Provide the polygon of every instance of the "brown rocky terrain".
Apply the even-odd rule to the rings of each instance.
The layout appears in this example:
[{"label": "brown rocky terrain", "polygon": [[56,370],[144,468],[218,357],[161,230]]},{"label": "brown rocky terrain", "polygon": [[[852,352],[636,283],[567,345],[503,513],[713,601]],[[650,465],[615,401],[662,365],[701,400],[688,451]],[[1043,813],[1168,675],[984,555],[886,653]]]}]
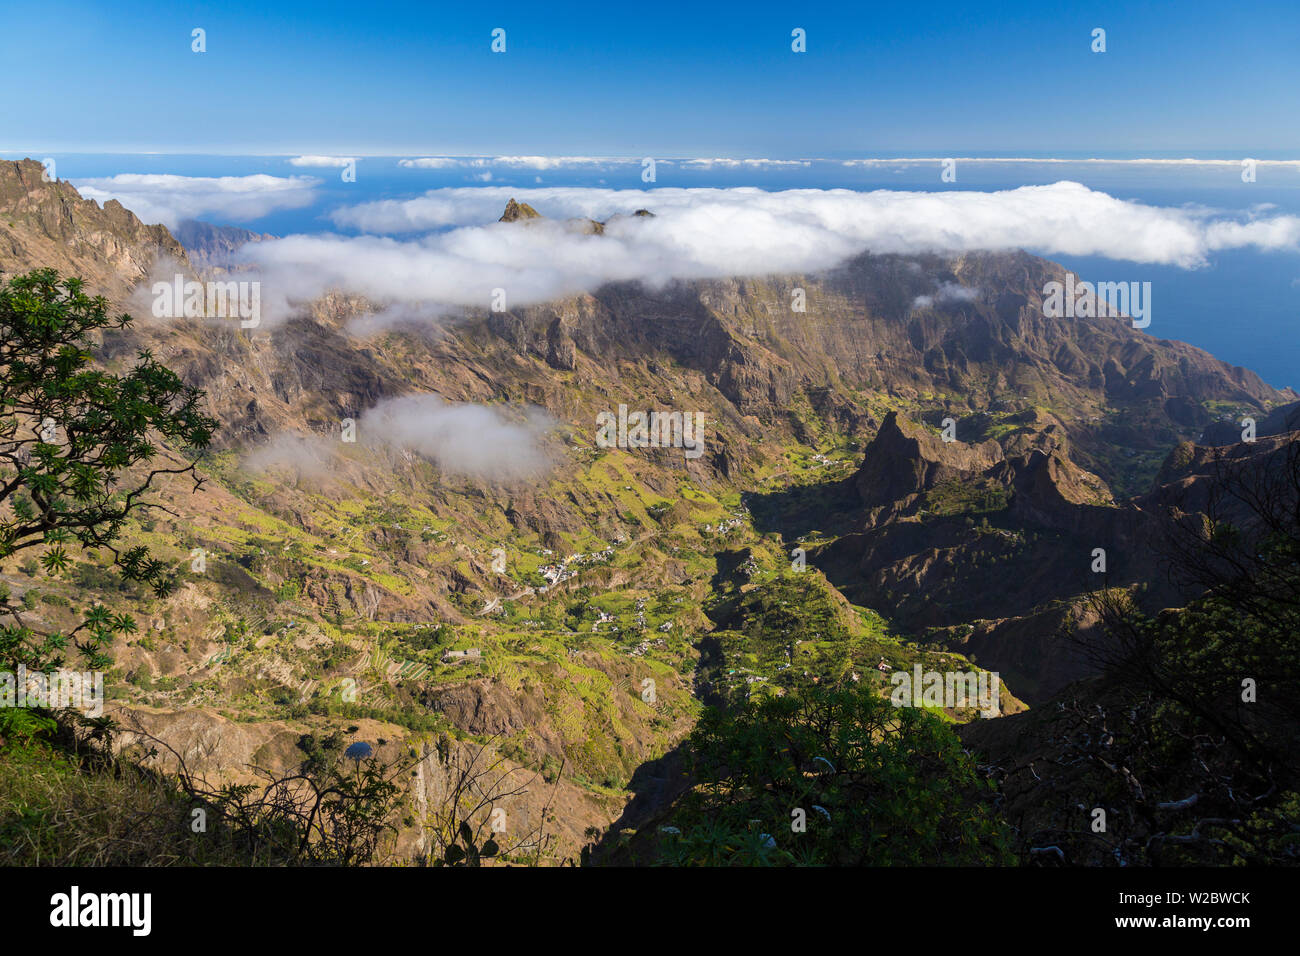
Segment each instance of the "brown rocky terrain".
[{"label": "brown rocky terrain", "polygon": [[[1029,253],[858,257],[824,274],[678,282],[657,290],[621,283],[557,302],[363,334],[355,323],[379,306],[339,291],[254,330],[219,320],[154,321],[131,295],[160,259],[188,271],[227,256],[246,237],[221,228],[191,230],[192,257],[162,226],[146,226],[118,204],[82,200],[68,183],[43,183],[39,163],[0,163],[0,271],[7,275],[46,265],[75,276],[141,320],[103,343],[102,358],[118,368],[144,347],[206,394],[207,411],[222,423],[207,490],[170,499],[181,517],[140,530],[178,564],[197,545],[228,558],[165,604],[150,606],[158,636],[119,649],[122,673],[166,679],[172,708],[128,705],[181,743],[230,737],[212,769],[293,758],[283,743],[310,718],[229,723],[236,701],[270,697],[304,680],[333,681],[353,668],[333,659],[375,648],[388,625],[436,622],[490,635],[480,620],[506,598],[540,615],[596,592],[672,593],[693,606],[669,624],[697,639],[708,626],[698,611],[712,584],[680,549],[683,539],[722,560],[721,517],[700,501],[745,496],[757,532],[783,535],[785,548],[813,533],[808,558],[852,603],[877,610],[901,630],[1001,672],[1010,692],[1034,706],[1087,669],[1059,635],[1085,613],[1080,600],[1092,586],[1150,584],[1143,599],[1159,607],[1184,597],[1154,574],[1156,529],[1165,512],[1203,486],[1210,460],[1192,444],[1229,403],[1282,430],[1296,398],[1187,344],[1153,338],[1118,318],[1045,318],[1040,290],[1065,270]],[[500,671],[458,676],[449,664],[440,682],[389,680],[388,696],[413,712],[440,714],[471,738],[505,734],[530,760],[567,759],[614,782],[658,757],[690,727],[690,674],[652,667],[646,650],[611,656],[584,650],[568,619],[547,625],[554,647],[513,632],[503,637]],[[420,392],[515,413],[536,405],[550,415],[554,470],[533,484],[458,479],[399,449],[339,448],[338,427],[384,400]],[[596,414],[619,406],[705,412],[706,454],[695,460],[669,450],[603,455],[592,446]],[[490,566],[492,546],[507,540],[562,556],[615,541],[619,558],[548,591],[502,583]],[[226,639],[213,624],[220,595],[277,622],[247,650],[256,670],[208,663]],[[562,850],[574,855],[588,826],[605,826],[622,807],[615,786],[562,780],[568,813]],[[834,451],[860,463],[851,477],[784,487],[794,458]],[[249,469],[247,454],[291,435],[330,447],[325,459]],[[653,675],[668,706],[653,711],[627,690]],[[971,290],[969,300],[921,303],[945,282]],[[525,228],[538,211],[512,201],[501,220]],[[375,720],[365,732],[399,744],[405,728]],[[304,644],[284,623],[312,622]],[[942,441],[942,419],[954,419],[957,442]],[[1092,572],[1095,548],[1106,549],[1106,573]],[[793,290],[806,292],[807,312],[791,311]],[[750,516],[735,508],[724,517],[743,526]],[[655,519],[643,507],[651,500],[667,504]]]},{"label": "brown rocky terrain", "polygon": [[[936,639],[1001,673],[1025,700],[1039,704],[1091,669],[1069,632],[1090,627],[1087,595],[1104,586],[1136,590],[1139,604],[1150,613],[1197,596],[1170,580],[1166,572],[1169,522],[1206,509],[1226,467],[1265,467],[1282,456],[1293,437],[1283,434],[1220,449],[1184,443],[1171,450],[1149,493],[1113,501],[1101,482],[1053,450],[1032,449],[1018,456],[1005,455],[997,444],[944,444],[938,433],[890,415],[882,425],[857,474],[829,497],[837,511],[803,516],[804,525],[838,528],[836,539],[812,551],[809,558],[853,601],[872,607],[891,607],[897,620],[915,629],[929,628]],[[1098,564],[1098,548],[1104,553],[1104,567]]]},{"label": "brown rocky terrain", "polygon": [[[1234,402],[1265,417],[1269,408],[1296,398],[1189,345],[1152,338],[1117,318],[1044,318],[1040,291],[1045,282],[1063,278],[1061,267],[1023,252],[942,257],[861,256],[826,274],[675,283],[657,293],[637,285],[611,284],[590,295],[499,313],[478,313],[437,329],[400,329],[367,339],[350,334],[347,323],[367,310],[367,303],[344,295],[327,297],[296,318],[271,328],[246,330],[196,320],[144,325],[107,348],[119,357],[147,344],[209,393],[224,422],[221,441],[241,444],[291,426],[320,432],[389,394],[432,390],[451,400],[533,403],[586,429],[596,413],[621,399],[706,410],[717,451],[702,462],[720,477],[755,463],[772,440],[807,440],[825,429],[868,438],[891,407],[938,414],[1054,415],[1074,460],[1111,483],[1142,489],[1172,443],[1194,437],[1213,421],[1206,402]],[[188,267],[185,253],[163,227],[145,226],[117,204],[80,200],[69,185],[42,183],[38,163],[5,163],[0,178],[0,229],[13,229],[0,264],[10,273],[44,264],[85,276],[95,289],[121,303],[160,253]],[[915,301],[946,281],[974,290],[975,300],[918,306]],[[1116,458],[1117,448],[1155,458],[1144,471]],[[791,311],[791,290],[805,289],[808,312]],[[518,203],[505,221],[531,218]]]},{"label": "brown rocky terrain", "polygon": [[7,276],[38,267],[57,268],[62,274],[81,276],[96,293],[121,301],[138,282],[146,277],[159,256],[185,261],[184,247],[162,225],[146,225],[118,202],[111,199],[101,208],[96,201],[82,199],[70,182],[46,180],[43,166],[32,159],[0,163],[0,268]]}]

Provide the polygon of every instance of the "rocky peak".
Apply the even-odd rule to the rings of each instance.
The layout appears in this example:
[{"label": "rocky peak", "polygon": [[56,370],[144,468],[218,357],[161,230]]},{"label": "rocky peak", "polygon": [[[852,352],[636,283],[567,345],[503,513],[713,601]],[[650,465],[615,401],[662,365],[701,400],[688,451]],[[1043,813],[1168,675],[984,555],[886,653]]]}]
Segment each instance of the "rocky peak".
[{"label": "rocky peak", "polygon": [[53,267],[64,275],[77,275],[85,280],[89,290],[121,302],[133,286],[146,277],[159,257],[168,257],[188,268],[185,250],[163,225],[147,225],[114,199],[101,206],[94,200],[83,199],[66,180],[51,181],[44,178],[44,166],[32,159],[17,161],[0,162],[0,271],[9,276],[39,267]]},{"label": "rocky peak", "polygon": [[498,221],[503,222],[514,222],[522,220],[539,219],[543,217],[532,207],[526,203],[519,203],[512,197],[508,202],[502,215]]},{"label": "rocky peak", "polygon": [[855,486],[867,507],[888,505],[921,493],[948,479],[970,477],[982,473],[1002,460],[1003,454],[999,445],[992,440],[977,444],[944,441],[939,434],[923,425],[902,418],[895,412],[889,412],[866,451],[863,464],[854,478]]},{"label": "rocky peak", "polygon": [[1012,490],[1011,502],[1012,514],[1020,521],[1052,528],[1078,530],[1084,513],[1079,506],[1106,503],[1100,480],[1086,472],[1058,453],[1035,448],[1010,463],[1005,480]]}]

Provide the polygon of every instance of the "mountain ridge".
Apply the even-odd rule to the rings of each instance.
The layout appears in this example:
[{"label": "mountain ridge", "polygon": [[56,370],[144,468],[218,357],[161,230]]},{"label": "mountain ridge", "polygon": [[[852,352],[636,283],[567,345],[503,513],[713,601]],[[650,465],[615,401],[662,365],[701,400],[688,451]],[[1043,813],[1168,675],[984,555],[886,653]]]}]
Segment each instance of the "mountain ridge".
[{"label": "mountain ridge", "polygon": [[[223,710],[251,723],[324,720],[343,681],[362,677],[369,709],[345,711],[374,735],[403,740],[399,720],[439,720],[465,735],[503,733],[519,765],[562,766],[578,820],[599,828],[616,819],[632,775],[675,747],[698,712],[696,663],[755,688],[783,677],[745,653],[741,637],[763,594],[791,576],[791,548],[805,548],[811,590],[825,589],[843,625],[852,673],[874,673],[877,659],[961,662],[1002,673],[1009,694],[1036,705],[1088,670],[1059,640],[1062,627],[1079,622],[1094,547],[1107,549],[1109,581],[1128,588],[1145,576],[1143,541],[1175,492],[1193,491],[1209,458],[1192,443],[1224,416],[1254,415],[1271,424],[1296,398],[1187,344],[1154,339],[1117,317],[1065,320],[1044,316],[1041,290],[1063,267],[1023,252],[856,257],[823,274],[671,282],[659,289],[614,282],[589,293],[501,312],[477,309],[436,325],[403,322],[369,331],[356,324],[383,306],[337,290],[262,328],[204,319],[152,320],[131,293],[160,257],[193,271],[188,251],[161,226],[146,226],[121,206],[81,200],[66,183],[41,183],[39,163],[0,165],[0,222],[16,222],[0,260],[6,274],[51,264],[142,316],[132,331],[104,337],[100,359],[120,368],[144,347],[206,394],[207,411],[222,422],[205,495],[170,499],[178,514],[131,530],[181,565],[194,547],[212,551],[207,576],[189,576],[176,599],[148,604],[149,634],[119,650],[119,706],[195,714],[186,733],[200,740]],[[478,404],[523,421],[527,405],[546,410],[554,467],[534,484],[456,477],[408,448],[341,441],[341,429],[387,400],[434,394],[450,405]],[[704,454],[694,460],[677,449],[603,449],[594,442],[597,415],[620,407],[705,413]],[[810,674],[831,664],[816,639],[792,647]],[[115,608],[140,598],[113,593],[89,565],[78,573]],[[970,293],[950,302],[930,295],[950,282]],[[659,688],[654,706],[630,690],[648,679]],[[1147,601],[1181,600],[1179,592],[1156,587]],[[279,727],[248,745],[250,753],[286,733]],[[583,826],[566,829],[566,850],[576,852]],[[214,250],[237,237],[214,226]],[[34,582],[11,574],[16,593]],[[262,449],[283,453],[259,466]],[[948,418],[958,441],[943,441]],[[233,661],[212,661],[233,645]]]}]

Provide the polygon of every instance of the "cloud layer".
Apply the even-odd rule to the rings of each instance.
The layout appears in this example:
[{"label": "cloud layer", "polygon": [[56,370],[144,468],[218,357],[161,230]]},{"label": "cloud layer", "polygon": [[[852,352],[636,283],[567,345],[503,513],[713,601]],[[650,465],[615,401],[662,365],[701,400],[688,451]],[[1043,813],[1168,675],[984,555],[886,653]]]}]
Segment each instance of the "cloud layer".
[{"label": "cloud layer", "polygon": [[400,159],[399,166],[407,168],[446,170],[447,169],[497,167],[538,171],[599,166],[625,165],[634,163],[639,164],[640,159],[569,156],[532,156],[461,157],[428,157]]},{"label": "cloud layer", "polygon": [[913,308],[931,308],[938,304],[943,304],[973,301],[979,297],[979,290],[951,282],[943,282],[934,293],[918,296],[913,300]]},{"label": "cloud layer", "polygon": [[343,168],[356,161],[354,157],[346,157],[319,155],[301,155],[289,159],[290,164],[299,167],[324,168]]},{"label": "cloud layer", "polygon": [[[356,447],[369,451],[368,461],[383,453],[415,454],[433,463],[445,474],[502,484],[541,477],[553,466],[546,442],[546,433],[555,423],[540,410],[530,408],[522,421],[511,420],[502,410],[475,404],[450,404],[433,394],[403,396],[381,402],[360,416],[355,427]],[[257,471],[288,468],[312,478],[325,478],[336,471],[336,459],[343,447],[338,440],[284,432],[252,452],[245,460],[245,466]]]},{"label": "cloud layer", "polygon": [[[406,168],[443,170],[494,167],[505,169],[543,171],[642,166],[646,157],[602,157],[518,155],[520,156],[470,157],[452,156],[409,158],[399,160],[399,166]],[[826,160],[749,158],[708,158],[674,159],[653,157],[657,164],[695,170],[730,169],[778,169],[794,167],[809,167],[815,162],[831,162]]]},{"label": "cloud layer", "polygon": [[[265,276],[263,299],[309,300],[332,288],[363,294],[381,305],[404,302],[487,309],[497,288],[505,291],[507,309],[595,289],[608,281],[635,280],[656,286],[671,280],[821,271],[860,253],[953,252],[1023,248],[1045,255],[1100,256],[1140,263],[1198,267],[1223,248],[1300,251],[1300,218],[1259,209],[1233,216],[1205,209],[1157,207],[1119,199],[1073,182],[993,192],[959,191],[935,192],[820,190],[763,191],[755,188],[622,190],[560,187],[519,190],[495,187],[437,189],[413,200],[375,202],[337,210],[335,223],[373,233],[426,234],[402,240],[388,236],[297,236],[245,246],[241,254]],[[550,219],[503,225],[494,221],[510,197],[531,204]],[[606,220],[605,235],[589,235],[565,226],[569,216]],[[628,215],[647,207],[654,217]]]},{"label": "cloud layer", "polygon": [[146,223],[160,223],[174,229],[183,220],[207,217],[228,221],[249,221],[280,209],[301,208],[315,201],[315,189],[320,180],[304,176],[277,177],[264,174],[220,177],[193,177],[170,174],[121,174],[111,177],[74,180],[74,184],[83,197],[101,202],[116,199]]},{"label": "cloud layer", "polygon": [[412,452],[430,460],[444,472],[496,482],[504,482],[537,477],[549,469],[550,461],[544,446],[545,431],[554,424],[541,411],[533,410],[524,422],[511,421],[500,410],[476,404],[447,404],[435,394],[405,396],[381,402],[362,416],[357,427],[362,440]]},{"label": "cloud layer", "polygon": [[[1072,165],[1205,167],[1210,168],[1241,167],[1244,159],[1162,158],[1044,158],[1022,157],[913,157],[909,158],[864,158],[839,161],[846,167],[882,167],[918,164],[938,164],[954,162],[964,165],[992,165],[1011,164],[1034,165]],[[1300,160],[1252,160],[1257,166],[1287,168],[1300,168]]]},{"label": "cloud layer", "polygon": [[[843,160],[811,157],[796,159],[747,158],[655,158],[658,164],[690,170],[780,170],[800,167],[827,166],[878,168],[925,166],[955,162],[963,166],[995,166],[1004,165],[1106,167],[1161,167],[1218,169],[1241,167],[1244,159],[1223,159],[1151,157],[1127,158],[1009,157],[929,157],[923,156],[883,158],[874,157]],[[574,170],[595,167],[641,166],[643,157],[527,156],[439,156],[401,159],[398,165],[408,168],[445,170],[490,167],[544,171],[564,169]],[[1300,160],[1251,160],[1256,167],[1300,168]]]}]

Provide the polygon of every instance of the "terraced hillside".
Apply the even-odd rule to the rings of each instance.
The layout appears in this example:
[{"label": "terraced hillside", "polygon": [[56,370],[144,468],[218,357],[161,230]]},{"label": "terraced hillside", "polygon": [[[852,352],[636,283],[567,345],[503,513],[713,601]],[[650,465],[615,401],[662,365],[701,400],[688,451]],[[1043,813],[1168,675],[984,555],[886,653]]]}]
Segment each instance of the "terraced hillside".
[{"label": "terraced hillside", "polygon": [[[46,265],[77,276],[139,319],[131,330],[106,336],[97,353],[107,369],[124,369],[143,348],[205,392],[206,411],[221,424],[199,493],[179,482],[162,490],[168,509],[132,523],[126,535],[181,571],[182,587],[165,599],[117,582],[105,555],[83,554],[65,575],[50,577],[30,558],[0,570],[37,625],[64,626],[93,603],[137,615],[142,628],[116,646],[108,690],[119,720],[158,736],[210,775],[243,780],[249,766],[290,767],[301,735],[350,728],[389,755],[426,751],[440,738],[472,753],[485,746],[538,777],[509,807],[530,828],[549,815],[553,859],[572,858],[616,821],[628,828],[654,816],[673,788],[625,814],[638,771],[669,755],[697,720],[703,701],[779,693],[809,683],[881,685],[884,667],[972,665],[1001,672],[1003,712],[1015,712],[1085,671],[1056,641],[1092,580],[1087,569],[1093,547],[1110,549],[1114,582],[1134,584],[1153,480],[1170,481],[1169,451],[1220,419],[1267,415],[1297,398],[1185,344],[1152,339],[1120,318],[1044,319],[1039,289],[1063,269],[1024,253],[905,257],[864,255],[827,274],[676,283],[658,291],[619,285],[542,306],[369,331],[363,320],[382,305],[335,293],[251,330],[223,320],[154,320],[136,288],[159,268],[194,270],[176,240],[112,204],[102,210],[28,161],[0,166],[0,269],[7,275]],[[428,399],[422,409],[480,405],[492,425],[529,438],[466,475],[381,424],[382,410]],[[704,413],[703,455],[674,448],[606,448],[597,443],[597,415],[620,408]],[[447,782],[421,775],[414,784],[400,852],[420,849],[425,818]],[[970,292],[955,299],[931,294],[954,284]],[[791,310],[794,289],[805,290],[807,311]],[[945,418],[955,422],[957,442],[940,438]]]}]

